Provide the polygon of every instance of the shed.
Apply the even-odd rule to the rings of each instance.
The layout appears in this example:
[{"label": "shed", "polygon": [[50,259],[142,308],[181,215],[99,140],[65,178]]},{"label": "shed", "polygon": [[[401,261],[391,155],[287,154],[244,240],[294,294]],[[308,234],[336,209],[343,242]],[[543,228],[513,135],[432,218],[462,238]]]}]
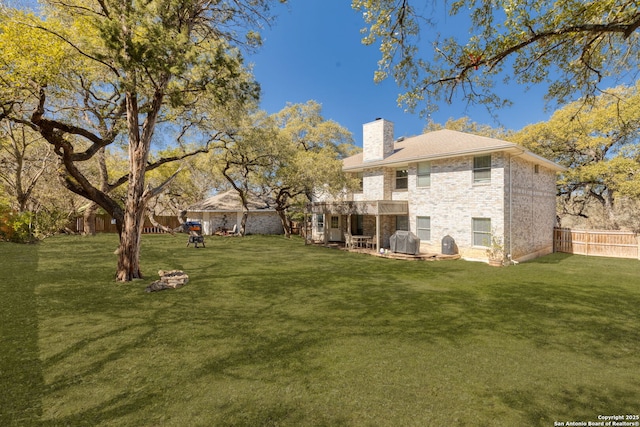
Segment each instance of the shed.
[{"label": "shed", "polygon": [[[206,199],[187,208],[187,220],[201,222],[204,235],[212,235],[218,232],[231,230],[236,226],[239,230],[243,209],[239,194],[234,190],[228,190]],[[251,195],[248,202],[249,212],[245,229],[246,234],[283,234],[283,229],[281,221],[277,213],[268,202],[255,195]]]}]

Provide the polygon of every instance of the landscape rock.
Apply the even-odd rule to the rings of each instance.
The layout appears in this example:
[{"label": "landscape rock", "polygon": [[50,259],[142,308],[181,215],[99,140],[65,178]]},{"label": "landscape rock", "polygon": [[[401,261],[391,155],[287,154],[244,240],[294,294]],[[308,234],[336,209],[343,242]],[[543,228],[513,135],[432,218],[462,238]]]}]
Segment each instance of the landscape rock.
[{"label": "landscape rock", "polygon": [[160,280],[155,281],[148,286],[145,290],[145,292],[153,292],[162,290],[167,289],[176,289],[181,287],[188,283],[189,279],[187,274],[180,270],[173,270],[169,271],[161,270],[158,273],[160,277]]}]

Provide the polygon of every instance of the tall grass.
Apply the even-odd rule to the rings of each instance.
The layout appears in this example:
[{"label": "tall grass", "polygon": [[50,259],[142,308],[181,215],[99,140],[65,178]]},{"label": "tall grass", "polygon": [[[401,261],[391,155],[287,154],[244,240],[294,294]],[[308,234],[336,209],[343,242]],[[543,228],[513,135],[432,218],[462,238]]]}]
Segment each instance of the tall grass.
[{"label": "tall grass", "polygon": [[[640,412],[640,262],[557,254],[503,269],[463,261],[405,262],[305,245],[301,240],[278,237],[207,238],[207,248],[186,247],[186,236],[144,236],[142,258],[147,280],[123,284],[114,282],[116,236],[102,235],[94,238],[58,237],[33,246],[0,244],[0,253],[7,280],[2,281],[2,355],[0,361],[0,425],[33,426],[342,426],[509,425],[550,426],[556,421],[596,421],[599,414],[636,414]],[[156,270],[176,268],[185,270],[192,280],[181,289],[148,294],[143,289],[157,277]]]}]

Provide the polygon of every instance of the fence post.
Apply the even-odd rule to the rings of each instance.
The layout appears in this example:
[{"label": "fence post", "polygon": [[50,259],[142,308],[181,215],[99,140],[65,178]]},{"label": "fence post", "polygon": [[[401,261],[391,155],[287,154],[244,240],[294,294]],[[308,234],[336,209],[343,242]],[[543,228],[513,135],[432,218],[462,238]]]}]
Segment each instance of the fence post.
[{"label": "fence post", "polygon": [[589,256],[590,237],[590,231],[587,230],[585,234],[585,248],[586,256]]}]

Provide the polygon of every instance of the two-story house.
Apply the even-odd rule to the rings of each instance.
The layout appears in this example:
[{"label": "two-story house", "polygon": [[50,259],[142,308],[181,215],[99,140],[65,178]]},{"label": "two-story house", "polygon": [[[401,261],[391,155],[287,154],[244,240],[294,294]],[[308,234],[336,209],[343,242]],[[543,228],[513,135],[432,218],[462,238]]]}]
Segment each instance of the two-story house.
[{"label": "two-story house", "polygon": [[449,130],[440,130],[413,137],[394,139],[394,123],[381,119],[363,125],[363,151],[344,160],[343,170],[360,180],[360,191],[346,193],[342,200],[315,201],[311,206],[314,239],[321,241],[344,241],[346,234],[372,235],[375,248],[388,248],[391,235],[397,230],[408,230],[419,236],[421,253],[440,253],[444,236],[451,236],[462,258],[484,260],[493,235],[503,245],[505,257],[521,261],[550,253],[553,249],[553,229],[556,222],[556,178],[562,167],[511,142]]}]

